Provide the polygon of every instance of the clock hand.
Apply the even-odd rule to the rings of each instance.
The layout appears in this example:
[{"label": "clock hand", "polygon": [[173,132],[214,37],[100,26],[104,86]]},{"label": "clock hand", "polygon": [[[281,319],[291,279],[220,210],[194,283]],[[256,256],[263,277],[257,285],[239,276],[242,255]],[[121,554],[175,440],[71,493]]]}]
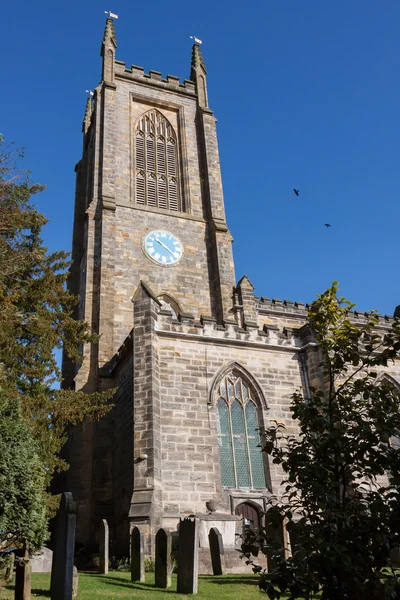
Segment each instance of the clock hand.
[{"label": "clock hand", "polygon": [[169,249],[171,248],[167,248],[169,247],[165,245],[162,241],[157,238],[154,239],[163,247],[167,250],[174,256],[174,253]]}]

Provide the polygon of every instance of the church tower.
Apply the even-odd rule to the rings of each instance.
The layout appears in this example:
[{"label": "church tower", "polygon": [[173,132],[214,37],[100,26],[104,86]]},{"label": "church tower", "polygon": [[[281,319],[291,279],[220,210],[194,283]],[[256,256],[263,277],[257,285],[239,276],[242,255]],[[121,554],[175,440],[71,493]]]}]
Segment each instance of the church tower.
[{"label": "church tower", "polygon": [[85,345],[82,364],[78,368],[64,361],[64,376],[68,386],[73,378],[76,388],[91,392],[110,386],[110,362],[124,343],[132,328],[132,297],[142,282],[161,303],[162,307],[177,317],[214,319],[219,323],[234,319],[231,310],[233,288],[235,283],[231,236],[226,224],[216,131],[216,119],[208,104],[206,69],[199,44],[193,44],[190,78],[181,83],[178,78],[152,71],[148,74],[140,67],[129,67],[115,58],[117,44],[113,20],[108,17],[101,48],[102,64],[102,81],[88,100],[83,123],[83,156],[76,168],[77,178],[73,238],[73,263],[70,280],[70,290],[80,295],[79,318],[84,318],[100,336],[98,345]]},{"label": "church tower", "polygon": [[139,67],[126,68],[125,64],[115,59],[117,43],[112,19],[107,19],[101,51],[102,61],[102,81],[88,101],[83,125],[84,139],[83,157],[76,167],[77,174],[71,288],[81,296],[80,316],[85,318],[101,336],[97,351],[100,370],[107,367],[107,363],[124,341],[132,326],[132,295],[141,280],[176,311],[191,314],[198,318],[203,314],[215,318],[221,323],[232,318],[230,311],[232,292],[235,281],[231,244],[232,240],[226,224],[216,132],[216,119],[208,104],[205,64],[198,43],[193,46],[190,79],[180,83],[178,77],[168,76],[164,78],[156,70],[147,74]]},{"label": "church tower", "polygon": [[93,544],[100,519],[108,519],[114,554],[128,554],[130,528],[138,524],[146,536],[146,553],[154,553],[154,534],[161,525],[175,531],[180,517],[190,514],[203,515],[206,501],[216,500],[226,534],[225,545],[234,551],[236,522],[242,517],[255,522],[281,476],[260,452],[258,431],[272,418],[289,419],[290,392],[303,383],[296,353],[302,348],[295,330],[304,324],[306,314],[302,306],[256,299],[251,282],[245,276],[236,285],[232,252],[232,238],[226,224],[215,117],[208,101],[206,66],[198,43],[193,44],[190,78],[181,82],[177,77],[130,66],[116,59],[117,44],[113,20],[108,18],[102,43],[102,80],[88,100],[83,123],[83,155],[76,167],[76,190],[70,289],[81,297],[76,317],[85,319],[99,336],[97,343],[84,345],[80,364],[63,361],[64,385],[90,393],[116,387],[112,410],[97,423],[86,423],[70,432],[68,448],[70,467],[67,486],[78,502],[77,541]]}]

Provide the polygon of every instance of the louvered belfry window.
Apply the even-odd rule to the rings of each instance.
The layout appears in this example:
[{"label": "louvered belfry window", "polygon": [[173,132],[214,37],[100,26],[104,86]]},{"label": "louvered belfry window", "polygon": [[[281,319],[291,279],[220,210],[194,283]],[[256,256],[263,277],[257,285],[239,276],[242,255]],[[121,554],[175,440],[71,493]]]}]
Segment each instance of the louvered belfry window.
[{"label": "louvered belfry window", "polygon": [[260,446],[260,440],[258,430],[259,426],[257,408],[252,398],[249,386],[241,378],[231,373],[224,377],[219,386],[217,404],[217,431],[222,485],[228,487],[257,489],[266,487],[263,456]]},{"label": "louvered belfry window", "polygon": [[156,110],[151,110],[143,115],[139,121],[136,133],[136,203],[147,206],[175,211],[182,211],[178,181],[178,166],[177,143],[175,132],[170,124],[164,116]]}]

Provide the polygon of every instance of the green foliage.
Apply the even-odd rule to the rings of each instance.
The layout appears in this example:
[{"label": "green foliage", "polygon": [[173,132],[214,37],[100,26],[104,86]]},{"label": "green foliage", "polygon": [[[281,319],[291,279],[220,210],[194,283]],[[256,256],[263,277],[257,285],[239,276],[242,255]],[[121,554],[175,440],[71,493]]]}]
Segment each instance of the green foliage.
[{"label": "green foliage", "polygon": [[147,555],[144,558],[144,562],[145,572],[149,572],[153,573],[155,570],[155,561],[151,556]]},{"label": "green foliage", "polygon": [[[74,320],[74,310],[79,299],[67,290],[68,269],[70,264],[68,254],[62,251],[49,254],[43,244],[41,230],[47,221],[30,202],[32,197],[45,188],[31,181],[29,172],[19,170],[18,162],[24,153],[6,145],[0,135],[0,362],[4,385],[12,395],[18,394],[21,415],[28,427],[42,466],[42,494],[46,490],[55,471],[68,467],[59,454],[66,439],[68,426],[81,423],[84,419],[98,419],[111,408],[109,401],[115,390],[100,394],[85,395],[81,392],[54,389],[55,382],[60,380],[61,375],[56,362],[54,351],[63,347],[66,355],[78,361],[80,344],[96,340],[85,322]],[[48,497],[45,504],[51,505]]]},{"label": "green foliage", "polygon": [[110,562],[110,566],[111,570],[122,572],[127,572],[131,570],[130,560],[129,556],[125,556],[119,558],[115,557],[111,557]]},{"label": "green foliage", "polygon": [[47,522],[45,518],[45,507],[43,503],[43,488],[45,480],[45,473],[37,452],[37,445],[31,436],[28,426],[21,417],[20,402],[17,394],[8,393],[4,388],[0,388],[0,547],[14,547],[27,541],[31,548],[40,547],[46,538],[47,532]]},{"label": "green foliage", "polygon": [[[400,403],[397,389],[387,380],[378,376],[391,361],[400,355],[400,322],[396,319],[392,328],[384,337],[377,330],[378,318],[373,311],[362,326],[355,324],[349,313],[354,306],[343,298],[337,299],[337,285],[336,281],[312,306],[308,319],[318,345],[324,377],[321,389],[310,388],[307,398],[301,390],[293,394],[291,409],[293,417],[298,422],[300,433],[298,437],[286,437],[283,425],[274,423],[265,434],[263,448],[275,464],[280,464],[287,478],[282,482],[283,495],[272,500],[273,508],[268,513],[269,525],[258,532],[251,532],[243,541],[242,552],[261,575],[260,585],[271,598],[309,598],[321,589],[321,599],[380,600],[400,597],[400,583],[392,563],[393,551],[400,547],[400,452],[397,445],[400,428]],[[290,535],[293,556],[287,558],[273,538],[272,531],[284,522]],[[261,551],[267,555],[272,566],[267,574],[250,557]]]}]

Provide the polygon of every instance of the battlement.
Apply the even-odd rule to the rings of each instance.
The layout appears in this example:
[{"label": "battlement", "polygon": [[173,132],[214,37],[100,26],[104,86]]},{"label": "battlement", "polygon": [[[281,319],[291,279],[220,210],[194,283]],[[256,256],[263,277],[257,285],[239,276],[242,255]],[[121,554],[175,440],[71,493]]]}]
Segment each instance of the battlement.
[{"label": "battlement", "polygon": [[186,79],[181,82],[178,76],[167,75],[164,79],[161,72],[152,70],[145,74],[144,68],[134,65],[129,68],[126,67],[126,63],[121,61],[115,60],[115,77],[122,79],[136,81],[144,81],[148,84],[178,92],[187,93],[194,96],[196,95],[196,86],[194,82]]},{"label": "battlement", "polygon": [[210,340],[214,343],[225,343],[229,342],[236,345],[245,345],[278,346],[284,349],[292,350],[301,346],[301,342],[294,329],[282,328],[280,329],[274,326],[265,326],[261,329],[255,324],[250,326],[248,325],[243,328],[234,322],[228,322],[223,325],[217,323],[215,319],[211,317],[203,315],[199,320],[195,320],[192,315],[180,315],[179,319],[174,319],[169,311],[160,311],[158,317],[156,328],[156,333],[161,336],[183,336],[193,338],[203,338],[203,341]]},{"label": "battlement", "polygon": [[311,305],[287,300],[281,300],[277,298],[271,299],[267,297],[262,296],[259,299],[258,308],[259,314],[270,314],[268,313],[278,314],[285,313],[286,315],[291,314],[297,317],[302,317],[306,318],[308,310],[310,309]]},{"label": "battlement", "polygon": [[[288,300],[281,300],[277,298],[271,299],[263,296],[259,298],[258,308],[259,314],[281,315],[307,318],[307,312],[311,309],[312,304],[307,303],[295,302]],[[370,312],[363,312],[355,310],[350,313],[350,319],[361,324],[366,323],[370,315]],[[394,320],[394,317],[388,315],[376,314],[380,326],[385,327],[390,327]]]},{"label": "battlement", "polygon": [[[290,327],[267,323],[260,327],[255,322],[241,327],[233,321],[227,322],[223,325],[217,323],[215,318],[204,314],[197,321],[192,314],[182,313],[176,319],[169,310],[159,308],[155,330],[158,335],[163,337],[183,337],[187,339],[200,339],[214,343],[230,343],[237,345],[269,348],[273,350],[288,351],[298,351],[311,342],[309,336],[305,329],[306,324],[301,327]],[[272,299],[261,297],[259,307],[261,312],[265,313],[278,314],[284,311],[286,315],[302,316],[306,321],[307,311],[311,308],[311,304],[303,304],[286,300]],[[109,374],[132,352],[133,329],[108,364]],[[395,318],[385,315],[377,315],[379,322],[378,328],[382,331],[389,330]],[[361,326],[367,322],[370,313],[355,311],[350,314],[350,319]]]}]

